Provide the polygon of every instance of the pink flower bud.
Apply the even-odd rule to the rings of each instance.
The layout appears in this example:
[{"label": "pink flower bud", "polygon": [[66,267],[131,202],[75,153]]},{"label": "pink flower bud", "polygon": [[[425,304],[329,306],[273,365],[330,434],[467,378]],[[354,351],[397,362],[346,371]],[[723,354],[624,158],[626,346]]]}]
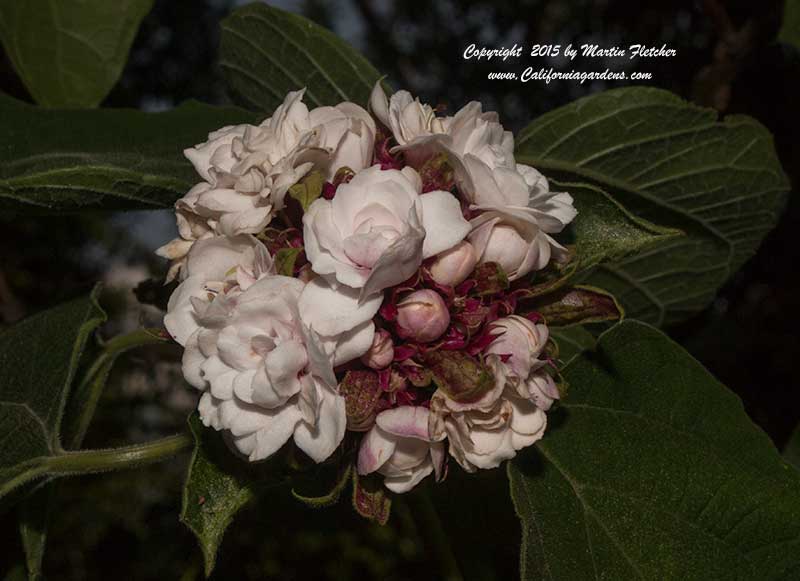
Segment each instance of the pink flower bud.
[{"label": "pink flower bud", "polygon": [[394,358],[394,346],[390,334],[385,330],[382,329],[375,332],[372,344],[368,351],[361,356],[361,361],[367,366],[374,369],[382,369],[391,364]]},{"label": "pink flower bud", "polygon": [[407,296],[397,305],[398,309],[396,321],[398,334],[402,337],[419,342],[430,342],[440,337],[448,328],[450,321],[450,315],[448,309],[440,295],[435,291],[428,289],[423,289],[411,293]]},{"label": "pink flower bud", "polygon": [[473,270],[477,262],[477,256],[474,247],[468,241],[463,241],[452,248],[438,255],[430,268],[431,277],[439,284],[451,286],[456,286],[465,280]]}]

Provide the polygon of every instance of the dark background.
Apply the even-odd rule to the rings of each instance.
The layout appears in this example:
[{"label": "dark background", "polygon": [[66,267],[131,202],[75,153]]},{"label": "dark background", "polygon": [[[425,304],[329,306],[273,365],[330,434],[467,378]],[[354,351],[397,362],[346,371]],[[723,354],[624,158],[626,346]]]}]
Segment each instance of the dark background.
[{"label": "dark background", "polygon": [[[649,83],[726,114],[741,113],[755,117],[773,131],[779,156],[793,185],[797,185],[800,153],[800,53],[774,41],[782,19],[782,2],[770,0],[725,2],[590,0],[493,2],[348,0],[344,2],[304,1],[276,3],[329,27],[363,51],[390,82],[452,112],[471,99],[499,112],[506,127],[517,132],[536,116],[592,92],[622,85],[600,83],[487,81],[486,72],[505,67],[462,59],[466,45],[598,44],[604,46],[638,43],[676,48],[677,57],[639,62],[637,69],[654,73]],[[742,398],[750,415],[781,448],[800,419],[795,360],[800,353],[797,325],[800,300],[799,204],[791,195],[783,218],[754,257],[730,280],[707,310],[668,332]],[[108,304],[117,315],[108,333],[144,322],[159,321],[157,311],[139,309],[129,289],[143,279],[164,274],[165,265],[150,252],[171,237],[172,219],[169,213],[139,213],[2,220],[0,231],[0,326],[74,295],[105,278]],[[137,472],[63,481],[59,487],[64,500],[54,516],[44,570],[52,579],[190,579],[202,577],[201,560],[190,533],[177,520],[185,457]],[[398,504],[389,527],[374,527],[353,515],[346,500],[330,512],[309,510],[278,493],[246,511],[231,529],[220,554],[216,577],[250,579],[439,579],[441,560],[423,522],[413,519],[408,500]],[[164,110],[190,97],[219,104],[227,102],[223,80],[215,64],[221,18],[236,4],[224,1],[158,0],[140,29],[122,78],[103,105]],[[114,373],[86,445],[101,447],[178,431],[196,396],[182,386],[175,348],[133,356]],[[502,473],[481,477],[480,502],[463,517],[484,534],[455,538],[466,547],[488,545],[499,578],[515,577],[518,534],[502,486]],[[13,519],[5,518],[0,529],[5,548],[0,569],[14,575],[22,554]],[[30,100],[4,54],[0,60],[0,90]],[[469,527],[443,515],[454,536]],[[598,64],[575,59],[572,68],[594,71]],[[519,62],[508,61],[507,70],[520,71]],[[544,61],[523,58],[535,66]]]}]

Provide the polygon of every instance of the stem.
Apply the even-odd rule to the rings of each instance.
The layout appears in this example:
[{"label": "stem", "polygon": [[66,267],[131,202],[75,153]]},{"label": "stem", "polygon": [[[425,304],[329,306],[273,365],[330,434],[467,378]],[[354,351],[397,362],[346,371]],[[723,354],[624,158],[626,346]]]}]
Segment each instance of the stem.
[{"label": "stem", "polygon": [[408,495],[408,500],[412,502],[414,506],[413,515],[420,525],[416,528],[424,538],[426,546],[437,556],[441,569],[442,579],[449,581],[463,581],[463,577],[460,571],[457,560],[451,548],[449,540],[437,511],[427,491],[428,490],[421,489],[413,495]]},{"label": "stem", "polygon": [[192,438],[189,434],[183,433],[150,442],[122,447],[102,450],[87,450],[72,452],[66,452],[59,455],[47,457],[42,460],[43,471],[52,474],[86,474],[137,467],[149,463],[159,461],[174,455],[190,447],[192,443]]},{"label": "stem", "polygon": [[100,397],[105,386],[106,380],[117,357],[123,353],[140,346],[165,342],[164,338],[159,335],[159,330],[146,328],[137,330],[127,334],[116,336],[104,344],[103,351],[94,361],[73,394],[72,400],[80,405],[80,410],[71,415],[75,418],[66,431],[67,436],[67,448],[76,449],[80,447],[96,410]]},{"label": "stem", "polygon": [[55,476],[73,474],[88,474],[113,470],[132,468],[167,458],[191,446],[193,439],[189,434],[185,433],[142,444],[102,450],[66,451],[56,455],[36,458],[29,461],[14,476],[0,485],[0,499],[19,486],[43,476],[51,475]]}]

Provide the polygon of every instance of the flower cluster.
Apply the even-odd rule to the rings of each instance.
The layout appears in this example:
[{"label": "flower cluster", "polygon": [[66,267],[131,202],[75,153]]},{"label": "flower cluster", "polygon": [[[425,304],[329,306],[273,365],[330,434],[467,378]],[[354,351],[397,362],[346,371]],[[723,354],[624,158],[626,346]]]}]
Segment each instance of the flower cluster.
[{"label": "flower cluster", "polygon": [[570,194],[550,192],[548,181],[536,169],[515,163],[512,134],[473,101],[452,116],[443,116],[402,90],[388,98],[379,84],[374,88],[368,111],[350,102],[308,110],[301,91],[290,93],[270,118],[260,124],[225,127],[210,134],[208,141],[184,151],[203,180],[175,204],[180,236],[158,251],[173,261],[168,277],[180,281],[169,302],[164,326],[184,349],[183,374],[202,394],[197,408],[204,424],[227,433],[229,442],[252,462],[270,457],[290,439],[314,461],[323,462],[341,445],[347,431],[360,440],[356,461],[359,474],[380,473],[388,490],[405,493],[429,474],[445,478],[449,456],[466,471],[495,467],[544,435],[547,411],[558,396],[554,363],[548,356],[548,328],[537,314],[520,312],[518,297],[535,272],[566,258],[565,249],[554,238],[576,215]]}]

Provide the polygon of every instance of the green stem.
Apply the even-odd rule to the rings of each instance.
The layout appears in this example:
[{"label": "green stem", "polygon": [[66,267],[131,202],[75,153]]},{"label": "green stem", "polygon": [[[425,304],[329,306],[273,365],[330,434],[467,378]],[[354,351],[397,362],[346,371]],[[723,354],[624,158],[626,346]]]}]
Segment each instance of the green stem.
[{"label": "green stem", "polygon": [[138,467],[138,466],[162,460],[178,453],[192,445],[193,439],[188,433],[184,433],[142,444],[102,450],[87,450],[62,452],[56,455],[36,458],[29,461],[11,478],[0,484],[0,498],[22,485],[41,477],[86,474]]},{"label": "green stem", "polygon": [[190,447],[192,443],[192,438],[189,434],[183,433],[150,442],[122,447],[102,450],[85,450],[73,452],[66,452],[59,455],[47,457],[42,460],[44,472],[52,474],[86,474],[137,467],[146,464],[159,461],[174,455]]},{"label": "green stem", "polygon": [[65,432],[67,436],[67,448],[72,450],[79,448],[84,438],[95,412],[101,395],[105,386],[106,380],[117,357],[127,351],[145,345],[160,343],[165,341],[157,329],[145,329],[137,330],[127,334],[116,336],[104,344],[102,353],[96,358],[86,373],[72,396],[72,400],[80,403],[80,409],[69,415],[75,419]]}]

